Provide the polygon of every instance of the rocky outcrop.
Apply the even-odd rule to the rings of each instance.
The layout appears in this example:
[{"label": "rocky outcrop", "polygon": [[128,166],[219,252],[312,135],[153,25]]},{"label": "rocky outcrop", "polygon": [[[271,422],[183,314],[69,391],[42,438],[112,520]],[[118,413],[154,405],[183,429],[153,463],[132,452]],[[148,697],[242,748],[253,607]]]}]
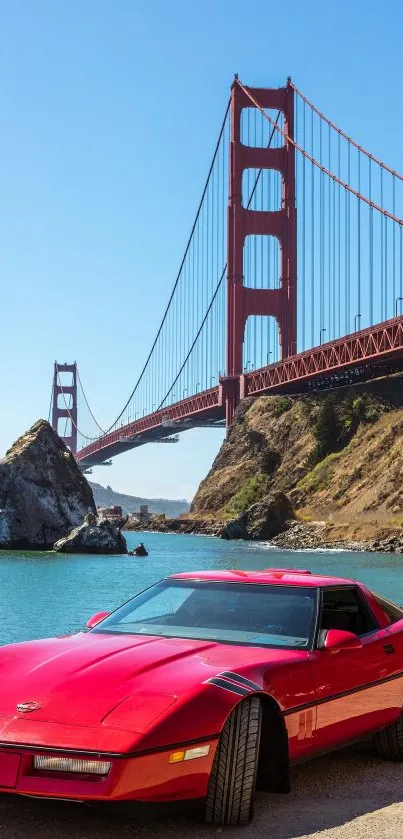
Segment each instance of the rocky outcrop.
[{"label": "rocky outcrop", "polygon": [[[207,477],[202,481],[192,503],[191,512],[203,518],[213,511],[228,518],[228,513],[240,514],[249,506],[271,492],[284,492],[289,497],[294,508],[318,520],[324,519],[330,514],[337,514],[352,522],[359,516],[388,519],[398,516],[403,523],[403,374],[368,383],[339,389],[333,393],[334,429],[329,427],[329,416],[323,412],[330,397],[327,392],[292,397],[272,396],[244,400],[240,405],[228,434]],[[322,445],[325,431],[328,435],[327,446]],[[317,427],[321,417],[322,427]]]},{"label": "rocky outcrop", "polygon": [[225,539],[269,540],[278,535],[285,527],[287,522],[292,519],[294,515],[291,503],[284,493],[274,493],[249,507],[244,513],[227,523],[222,530],[221,537]]},{"label": "rocky outcrop", "polygon": [[81,472],[73,456],[47,422],[41,419],[28,431],[16,441],[0,463],[0,547],[15,549],[51,549],[55,541],[82,522],[88,511],[95,513],[95,507],[91,489]]},{"label": "rocky outcrop", "polygon": [[127,554],[127,548],[126,541],[121,532],[119,526],[112,521],[106,519],[98,522],[95,515],[87,515],[84,521],[80,526],[75,528],[65,537],[59,540],[54,544],[53,549],[58,552],[63,553],[98,554]]},{"label": "rocky outcrop", "polygon": [[248,525],[251,508],[274,493],[285,493],[296,512],[294,523],[286,523],[279,536],[267,537],[280,547],[297,548],[331,547],[403,553],[403,374],[399,373],[378,380],[344,387],[332,392],[315,392],[300,396],[276,395],[242,400],[227,435],[209,473],[200,485],[191,506],[190,520],[222,522],[225,535],[235,538],[265,538],[253,534],[267,532],[257,521],[256,527]]}]

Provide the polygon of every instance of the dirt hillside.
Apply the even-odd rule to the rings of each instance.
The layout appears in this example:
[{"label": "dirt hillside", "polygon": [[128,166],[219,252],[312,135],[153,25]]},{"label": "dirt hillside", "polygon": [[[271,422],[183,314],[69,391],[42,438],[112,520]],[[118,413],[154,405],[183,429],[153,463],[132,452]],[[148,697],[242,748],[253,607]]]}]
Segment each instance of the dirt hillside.
[{"label": "dirt hillside", "polygon": [[397,375],[367,384],[299,397],[274,396],[245,401],[239,408],[230,431],[208,475],[202,482],[192,503],[191,512],[198,515],[214,515],[225,519],[237,514],[273,490],[287,493],[299,515],[307,520],[321,518],[336,522],[363,522],[400,527],[403,521],[403,376]]}]

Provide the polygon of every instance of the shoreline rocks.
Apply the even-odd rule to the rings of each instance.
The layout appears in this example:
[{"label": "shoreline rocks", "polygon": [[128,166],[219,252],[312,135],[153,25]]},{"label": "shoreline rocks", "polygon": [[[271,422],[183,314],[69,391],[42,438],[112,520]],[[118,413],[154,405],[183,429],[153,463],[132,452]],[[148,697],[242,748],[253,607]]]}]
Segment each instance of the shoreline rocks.
[{"label": "shoreline rocks", "polygon": [[124,529],[129,532],[149,532],[172,533],[194,535],[220,536],[223,528],[223,522],[212,520],[185,518],[167,518],[163,515],[154,515],[147,524],[131,519],[126,523]]},{"label": "shoreline rocks", "polygon": [[68,535],[59,540],[54,544],[53,548],[54,552],[67,553],[104,554],[127,554],[127,546],[126,541],[120,530],[120,527],[113,521],[105,519],[101,521],[97,521],[96,515],[88,514],[81,525],[71,530]]},{"label": "shoreline rocks", "polygon": [[[241,535],[231,537],[248,541],[263,541],[270,547],[291,551],[308,550],[332,550],[352,552],[359,551],[403,554],[403,531],[398,528],[382,528],[376,537],[366,539],[354,532],[356,528],[347,528],[347,534],[345,538],[341,538],[336,528],[324,521],[305,522],[295,518],[284,521],[282,531],[268,539],[245,535],[245,529]],[[218,520],[196,519],[156,519],[146,526],[138,526],[136,530],[152,532],[174,533],[181,535],[202,535],[220,538],[228,538],[224,533],[232,522],[225,522]]]}]

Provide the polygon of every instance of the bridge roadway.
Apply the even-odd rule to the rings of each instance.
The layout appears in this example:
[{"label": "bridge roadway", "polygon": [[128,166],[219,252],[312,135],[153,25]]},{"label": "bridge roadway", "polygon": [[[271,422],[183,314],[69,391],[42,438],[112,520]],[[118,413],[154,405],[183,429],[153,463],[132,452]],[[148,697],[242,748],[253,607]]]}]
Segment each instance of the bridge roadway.
[{"label": "bridge roadway", "polygon": [[[403,368],[403,319],[402,315],[275,363],[240,376],[240,399],[278,393],[303,393],[314,389],[340,387],[355,381],[395,372]],[[144,444],[164,440],[179,432],[198,427],[222,427],[225,420],[225,389],[226,379],[222,378],[218,386],[201,392],[111,431],[77,452],[76,459],[81,468],[85,470],[100,464],[121,453]]]}]

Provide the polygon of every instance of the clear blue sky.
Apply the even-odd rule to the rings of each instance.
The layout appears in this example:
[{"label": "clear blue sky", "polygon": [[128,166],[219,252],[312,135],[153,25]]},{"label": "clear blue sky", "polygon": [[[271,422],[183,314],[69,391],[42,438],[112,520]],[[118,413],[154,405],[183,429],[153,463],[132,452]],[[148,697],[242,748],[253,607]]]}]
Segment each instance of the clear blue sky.
[{"label": "clear blue sky", "polygon": [[[269,3],[265,0],[206,0],[202,2],[150,0],[0,0],[0,307],[0,455],[35,419],[48,413],[53,361],[77,360],[91,404],[101,424],[110,424],[131,391],[170,293],[199,198],[234,72],[249,85],[280,86],[290,74],[302,91],[358,141],[398,170],[403,171],[403,105],[401,100],[403,8],[399,0],[376,3],[366,0],[341,0],[336,4],[310,0]],[[179,446],[147,446],[116,459],[112,468],[95,470],[92,478],[136,494],[190,497],[209,467],[223,437],[219,431],[193,431],[182,436]]]}]

